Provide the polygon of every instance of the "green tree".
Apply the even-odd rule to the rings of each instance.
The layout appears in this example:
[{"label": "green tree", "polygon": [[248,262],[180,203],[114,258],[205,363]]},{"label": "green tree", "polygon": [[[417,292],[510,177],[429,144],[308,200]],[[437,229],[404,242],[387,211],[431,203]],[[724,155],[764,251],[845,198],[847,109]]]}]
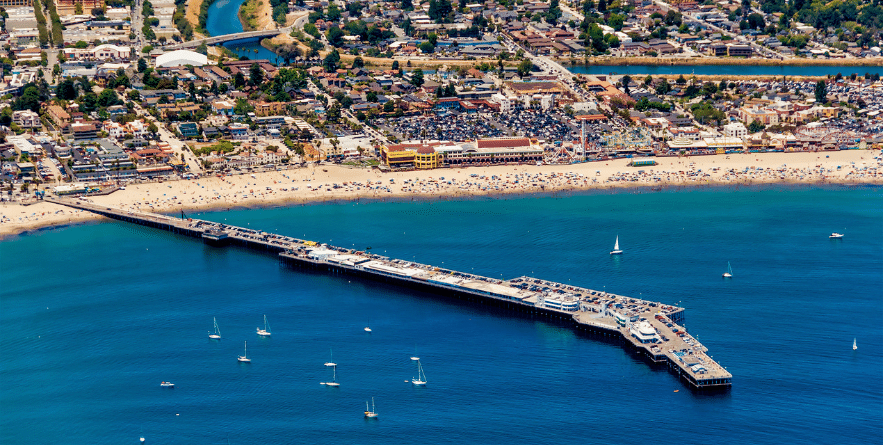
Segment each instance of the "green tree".
[{"label": "green tree", "polygon": [[762,29],[766,26],[765,21],[762,14],[757,13],[753,13],[748,15],[747,19],[748,27],[751,29]]},{"label": "green tree", "polygon": [[263,71],[257,63],[252,63],[249,72],[249,80],[251,85],[258,86],[262,84],[264,79]]},{"label": "green tree", "polygon": [[12,103],[11,108],[14,110],[25,110],[38,111],[40,107],[41,97],[37,86],[30,84],[26,86],[22,95]]},{"label": "green tree", "polygon": [[108,88],[102,91],[98,97],[97,105],[104,108],[115,105],[120,104],[121,102],[114,91]]},{"label": "green tree", "polygon": [[525,77],[530,74],[531,70],[532,70],[533,64],[529,59],[524,59],[517,67],[517,72],[520,77]]},{"label": "green tree", "polygon": [[411,79],[411,84],[418,88],[422,86],[424,82],[424,74],[422,69],[418,68],[413,71]]},{"label": "green tree", "polygon": [[310,35],[317,39],[320,38],[320,33],[317,27],[312,23],[306,23],[304,26],[304,32],[305,32]]},{"label": "green tree", "polygon": [[667,79],[664,79],[656,86],[655,91],[657,95],[665,95],[669,92],[670,92],[672,88]]},{"label": "green tree", "polygon": [[622,87],[623,91],[626,95],[630,95],[630,89],[629,84],[630,84],[632,80],[630,76],[626,75],[621,78]]},{"label": "green tree", "polygon": [[328,54],[323,60],[323,65],[324,69],[328,72],[333,72],[337,70],[339,66],[340,59],[340,55],[336,49]]},{"label": "green tree", "polygon": [[815,96],[816,102],[821,104],[827,102],[827,86],[825,81],[820,80],[816,83],[814,92]]},{"label": "green tree", "polygon": [[341,16],[341,12],[339,8],[336,4],[332,3],[328,6],[326,16],[327,20],[332,22],[336,22],[340,20]]},{"label": "green tree", "polygon": [[235,101],[233,112],[236,114],[241,115],[245,115],[249,113],[254,111],[254,107],[245,99],[240,98]]},{"label": "green tree", "polygon": [[559,0],[551,0],[548,10],[545,15],[546,21],[551,24],[555,25],[562,15],[562,12],[559,5]]},{"label": "green tree", "polygon": [[56,91],[56,95],[59,99],[68,100],[72,100],[76,98],[78,94],[74,81],[71,79],[66,79],[58,84]]},{"label": "green tree", "polygon": [[295,44],[283,44],[276,49],[276,53],[284,60],[286,65],[290,64],[292,59],[295,59],[302,56],[302,52],[300,48]]},{"label": "green tree", "polygon": [[97,108],[98,100],[98,96],[93,92],[89,91],[84,94],[80,98],[79,102],[81,107],[81,111],[88,113],[93,111]]},{"label": "green tree", "polygon": [[339,103],[334,103],[326,112],[326,119],[331,122],[336,122],[340,119],[341,115],[341,108]]},{"label": "green tree", "polygon": [[336,26],[331,26],[326,33],[326,36],[329,42],[333,46],[338,47],[342,45],[343,41],[344,32],[340,28]]},{"label": "green tree", "polygon": [[755,120],[754,121],[750,123],[748,127],[748,131],[751,133],[756,133],[762,131],[765,127],[765,125],[760,122],[761,121]]}]

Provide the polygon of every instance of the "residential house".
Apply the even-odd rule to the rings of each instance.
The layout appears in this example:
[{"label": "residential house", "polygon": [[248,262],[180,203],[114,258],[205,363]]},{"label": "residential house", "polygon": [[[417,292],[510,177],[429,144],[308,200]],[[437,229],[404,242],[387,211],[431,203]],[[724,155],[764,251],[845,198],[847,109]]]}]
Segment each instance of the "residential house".
[{"label": "residential house", "polygon": [[30,110],[19,110],[13,112],[12,121],[17,125],[22,128],[28,129],[29,128],[37,128],[43,125],[40,119],[39,114]]}]

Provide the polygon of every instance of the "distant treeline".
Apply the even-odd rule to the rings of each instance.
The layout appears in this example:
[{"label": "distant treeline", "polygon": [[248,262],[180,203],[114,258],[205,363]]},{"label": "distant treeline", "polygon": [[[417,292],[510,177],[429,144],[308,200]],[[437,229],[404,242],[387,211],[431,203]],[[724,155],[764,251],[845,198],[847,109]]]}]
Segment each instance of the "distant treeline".
[{"label": "distant treeline", "polygon": [[856,34],[861,34],[862,43],[867,44],[875,38],[874,34],[883,26],[883,0],[846,0],[830,2],[819,0],[761,0],[761,9],[767,13],[782,12],[784,21],[796,20],[810,25],[820,30],[824,30],[830,27],[835,28],[851,24],[860,24],[865,29],[856,30]]}]

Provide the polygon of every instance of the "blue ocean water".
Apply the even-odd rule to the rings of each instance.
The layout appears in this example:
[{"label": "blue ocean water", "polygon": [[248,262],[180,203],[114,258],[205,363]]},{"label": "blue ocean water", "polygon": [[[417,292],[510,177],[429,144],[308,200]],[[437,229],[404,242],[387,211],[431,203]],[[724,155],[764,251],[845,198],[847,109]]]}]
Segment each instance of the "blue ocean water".
[{"label": "blue ocean water", "polygon": [[[188,238],[118,222],[88,224],[36,232],[0,242],[0,442],[11,444],[79,443],[100,444],[135,443],[141,431],[149,443],[380,443],[635,443],[661,437],[686,443],[876,443],[883,433],[883,197],[881,187],[752,187],[604,192],[473,200],[335,203],[253,210],[234,210],[193,216],[347,246],[491,276],[528,275],[686,306],[686,326],[734,376],[731,392],[713,395],[693,393],[666,370],[655,369],[615,344],[580,334],[561,324],[368,281],[289,268],[267,254],[235,248],[214,248]],[[416,374],[414,355],[421,356],[429,384],[419,389],[406,382]],[[332,377],[324,365],[332,349],[340,388],[319,385]],[[366,422],[361,411],[374,396],[380,419]],[[267,314],[274,336],[263,339],[254,333]],[[213,317],[217,317],[224,339],[208,340]],[[625,255],[607,255],[617,234]],[[246,340],[251,364],[237,363]],[[720,279],[729,260],[735,273],[732,280]],[[833,230],[847,234],[842,240],[827,239]],[[163,379],[176,383],[175,389],[160,388]]]}]

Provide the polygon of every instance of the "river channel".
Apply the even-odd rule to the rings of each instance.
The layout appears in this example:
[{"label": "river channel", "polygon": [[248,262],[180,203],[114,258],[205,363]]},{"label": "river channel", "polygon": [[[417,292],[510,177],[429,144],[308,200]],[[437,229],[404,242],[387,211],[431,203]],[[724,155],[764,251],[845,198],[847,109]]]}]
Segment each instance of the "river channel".
[{"label": "river channel", "polygon": [[[245,0],[216,0],[209,8],[206,24],[206,30],[213,36],[218,36],[243,32],[243,27],[238,15],[239,8]],[[229,42],[223,45],[240,56],[245,56],[251,59],[267,59],[275,62],[277,57],[273,52],[263,47],[257,39]]]},{"label": "river channel", "polygon": [[[703,75],[804,76],[820,76],[842,74],[846,76],[853,73],[861,75],[868,73],[883,74],[883,66],[831,66],[743,65],[636,65],[618,66],[596,65],[576,65],[569,68],[572,73],[597,74],[662,75],[666,74]],[[237,13],[244,0],[217,0],[209,7],[206,29],[213,36],[218,36],[243,32],[243,27]],[[277,55],[261,46],[258,39],[246,41],[235,41],[224,45],[238,55],[254,59],[267,59],[277,62]]]}]

